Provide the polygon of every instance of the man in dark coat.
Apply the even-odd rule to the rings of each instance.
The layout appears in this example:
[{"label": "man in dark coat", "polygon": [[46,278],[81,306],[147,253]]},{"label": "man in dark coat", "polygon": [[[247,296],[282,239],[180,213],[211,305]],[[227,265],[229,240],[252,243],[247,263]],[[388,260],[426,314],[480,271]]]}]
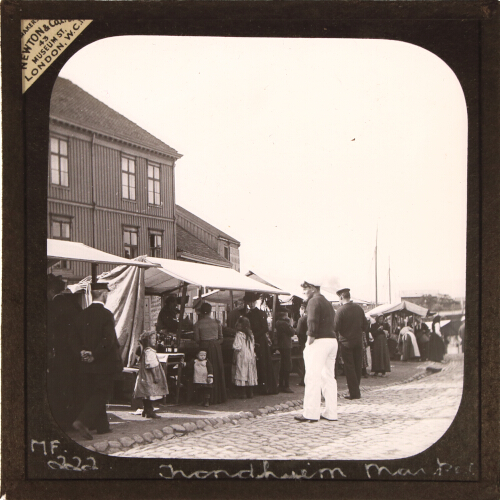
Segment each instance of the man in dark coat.
[{"label": "man in dark coat", "polygon": [[86,439],[94,439],[88,429],[95,428],[98,434],[104,434],[110,432],[109,424],[106,411],[106,404],[112,388],[114,374],[120,372],[122,368],[113,314],[104,307],[106,301],[108,288],[107,283],[94,283],[92,287],[92,293],[93,303],[81,312],[76,323],[76,333],[72,348],[80,357],[82,380],[83,402],[83,409],[73,423],[73,427]]},{"label": "man in dark coat", "polygon": [[77,413],[78,369],[79,357],[70,348],[70,340],[74,333],[74,323],[80,312],[81,308],[76,297],[68,290],[64,290],[65,284],[51,274],[48,278],[48,299],[47,324],[49,355],[48,360],[48,392],[50,408],[55,419],[64,430],[69,429]]},{"label": "man in dark coat", "polygon": [[352,302],[349,288],[343,288],[336,292],[340,300],[341,306],[336,312],[334,324],[334,329],[339,338],[339,342],[349,391],[349,395],[345,399],[358,399],[361,397],[359,385],[361,380],[362,368],[363,344],[362,339],[369,327],[369,323],[362,308],[358,305]]}]

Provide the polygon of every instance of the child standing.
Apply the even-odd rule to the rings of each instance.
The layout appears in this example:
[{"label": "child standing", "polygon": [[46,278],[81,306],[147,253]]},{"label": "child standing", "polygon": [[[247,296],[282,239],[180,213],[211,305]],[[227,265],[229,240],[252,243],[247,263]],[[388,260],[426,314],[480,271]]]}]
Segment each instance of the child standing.
[{"label": "child standing", "polygon": [[285,393],[291,393],[295,392],[289,387],[289,378],[292,365],[291,351],[292,345],[292,338],[295,334],[295,331],[291,325],[286,311],[282,311],[277,314],[276,328],[278,340],[278,347],[280,354],[279,391]]},{"label": "child standing", "polygon": [[213,367],[211,363],[207,358],[207,352],[201,349],[196,356],[197,357],[190,362],[190,370],[192,373],[192,382],[195,394],[198,400],[198,405],[207,407],[209,406],[213,385]]},{"label": "child standing", "polygon": [[142,398],[144,406],[143,417],[152,418],[162,418],[154,412],[153,401],[161,399],[168,394],[168,389],[166,377],[163,369],[161,366],[156,353],[156,332],[145,332],[141,335],[140,340],[142,347],[139,370],[134,391],[134,398]]},{"label": "child standing", "polygon": [[247,317],[240,317],[237,321],[235,327],[237,331],[233,345],[234,354],[233,354],[232,377],[233,382],[237,387],[241,387],[240,392],[240,398],[245,399],[245,393],[248,398],[253,398],[253,387],[258,385],[254,336],[250,328],[250,323]]}]

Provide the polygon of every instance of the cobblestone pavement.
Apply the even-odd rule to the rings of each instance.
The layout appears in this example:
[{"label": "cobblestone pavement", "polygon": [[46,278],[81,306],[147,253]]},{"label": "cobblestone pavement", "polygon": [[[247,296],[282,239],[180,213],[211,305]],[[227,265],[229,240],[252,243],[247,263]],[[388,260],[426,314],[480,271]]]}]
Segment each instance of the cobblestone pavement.
[{"label": "cobblestone pavement", "polygon": [[321,421],[314,423],[301,423],[294,420],[294,416],[300,414],[301,410],[272,414],[254,418],[234,420],[232,424],[215,429],[199,429],[185,436],[173,435],[166,440],[116,453],[115,456],[159,458],[240,459],[360,459],[393,459],[407,457],[424,451],[443,435],[455,417],[461,400],[463,381],[463,358],[454,358],[442,367],[442,371],[413,382],[374,389],[363,394],[362,399],[351,401],[339,398],[338,422]]}]

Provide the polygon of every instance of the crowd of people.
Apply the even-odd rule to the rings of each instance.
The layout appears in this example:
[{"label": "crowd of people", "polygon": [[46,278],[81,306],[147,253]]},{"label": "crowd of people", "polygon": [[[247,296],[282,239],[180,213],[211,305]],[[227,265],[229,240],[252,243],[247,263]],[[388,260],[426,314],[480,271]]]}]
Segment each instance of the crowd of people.
[{"label": "crowd of people", "polygon": [[[322,419],[337,421],[337,375],[342,369],[348,385],[347,400],[361,399],[360,387],[361,377],[370,375],[384,377],[391,371],[391,356],[395,351],[402,361],[415,359],[442,361],[446,351],[438,315],[434,317],[431,330],[422,322],[414,325],[408,320],[398,331],[397,342],[390,333],[391,328],[382,314],[371,324],[362,307],[352,301],[349,287],[337,290],[340,306],[337,311],[321,293],[320,284],[304,281],[302,285],[304,296],[297,323],[293,321],[284,307],[278,310],[275,324],[276,338],[272,339],[266,312],[261,309],[261,295],[254,292],[245,292],[242,307],[234,308],[228,315],[228,327],[233,333],[232,347],[233,351],[230,379],[237,398],[252,398],[255,392],[261,394],[294,393],[289,383],[292,366],[292,339],[296,337],[302,355],[295,364],[300,386],[305,386],[303,413],[295,417],[299,422],[314,422]],[[112,388],[113,377],[123,369],[116,335],[113,315],[106,307],[107,283],[91,284],[92,304],[83,311],[59,278],[48,275],[48,332],[49,336],[48,393],[52,411],[60,427],[76,429],[85,439],[92,439],[91,429],[101,435],[110,432],[106,411],[106,404]],[[211,315],[213,307],[206,301],[198,308],[198,320],[193,326],[193,339],[198,347],[196,355],[187,365],[189,393],[202,406],[224,403],[229,397],[222,348],[224,338],[222,324]],[[164,331],[176,332],[179,326],[176,297],[167,297],[165,305],[159,314],[155,332],[145,332],[141,335],[137,352],[139,360],[134,397],[143,401],[142,417],[159,418],[154,409],[153,402],[164,398],[169,392],[166,376],[157,356],[157,334]],[[279,351],[279,372],[275,371],[273,352]],[[325,399],[325,409],[321,412],[321,398]],[[459,335],[465,338],[464,327]]]}]

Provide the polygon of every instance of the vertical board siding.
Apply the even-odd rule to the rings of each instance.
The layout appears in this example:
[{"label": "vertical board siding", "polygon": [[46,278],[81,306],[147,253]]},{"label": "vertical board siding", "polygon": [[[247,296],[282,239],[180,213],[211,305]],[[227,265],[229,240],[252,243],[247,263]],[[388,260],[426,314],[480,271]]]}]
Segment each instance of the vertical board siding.
[{"label": "vertical board siding", "polygon": [[[50,238],[50,214],[71,217],[71,240],[80,242],[115,255],[124,256],[123,237],[123,226],[138,227],[138,255],[149,255],[149,230],[161,231],[163,235],[162,258],[176,259],[176,248],[174,239],[175,185],[174,167],[160,162],[161,176],[161,206],[148,205],[147,153],[138,150],[135,156],[136,164],[136,201],[130,201],[122,199],[121,170],[121,153],[113,143],[108,147],[85,140],[81,137],[72,137],[72,130],[68,128],[67,134],[59,131],[54,135],[68,138],[69,188],[50,185],[50,162],[47,158],[48,174],[48,214],[47,220],[48,234]],[[70,272],[64,272],[65,276],[71,283],[91,275],[91,264],[72,261]],[[114,266],[99,265],[98,273],[111,270]],[[95,241],[94,238],[94,217],[95,219]],[[96,208],[92,208],[95,200]]]},{"label": "vertical board siding", "polygon": [[[50,181],[50,158],[47,159],[48,175],[48,197],[55,198],[67,201],[72,201],[84,203],[91,203],[91,146],[90,142],[75,138],[67,137],[68,141],[68,159],[69,187],[64,187],[52,185]],[[57,137],[61,137],[58,133]]]}]

